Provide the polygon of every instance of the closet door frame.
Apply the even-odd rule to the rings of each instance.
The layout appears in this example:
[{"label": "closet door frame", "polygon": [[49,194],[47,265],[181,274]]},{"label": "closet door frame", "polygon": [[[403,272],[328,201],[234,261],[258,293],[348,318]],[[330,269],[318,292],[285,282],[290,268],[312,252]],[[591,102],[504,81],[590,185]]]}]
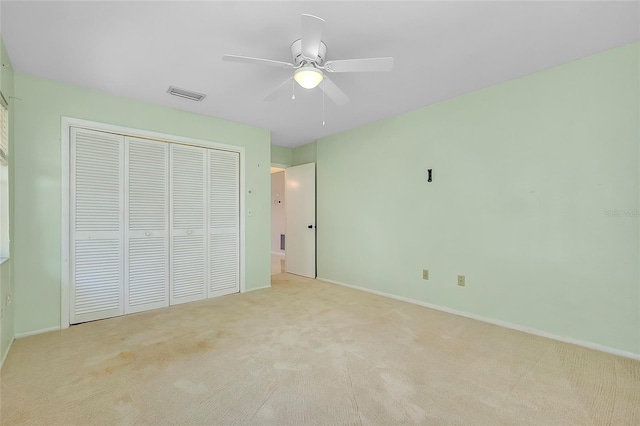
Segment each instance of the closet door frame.
[{"label": "closet door frame", "polygon": [[135,138],[150,139],[160,142],[172,143],[237,152],[240,158],[239,179],[239,211],[240,257],[239,261],[240,293],[245,293],[245,226],[246,222],[245,157],[245,148],[238,146],[150,131],[68,117],[61,117],[61,163],[62,167],[61,186],[62,197],[61,202],[61,297],[61,329],[69,328],[70,322],[70,281],[71,277],[70,264],[70,219],[71,175],[70,171],[71,151],[71,127],[80,128],[116,134]]}]

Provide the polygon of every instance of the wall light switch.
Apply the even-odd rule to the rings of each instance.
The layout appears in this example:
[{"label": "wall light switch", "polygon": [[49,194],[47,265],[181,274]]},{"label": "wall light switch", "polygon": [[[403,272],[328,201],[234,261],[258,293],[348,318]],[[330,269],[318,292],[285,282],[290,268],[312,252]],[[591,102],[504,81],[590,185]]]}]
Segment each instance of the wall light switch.
[{"label": "wall light switch", "polygon": [[422,277],[424,280],[428,280],[429,278],[429,271],[425,269],[423,269],[423,273]]},{"label": "wall light switch", "polygon": [[458,286],[465,286],[465,276],[463,275],[458,275]]}]

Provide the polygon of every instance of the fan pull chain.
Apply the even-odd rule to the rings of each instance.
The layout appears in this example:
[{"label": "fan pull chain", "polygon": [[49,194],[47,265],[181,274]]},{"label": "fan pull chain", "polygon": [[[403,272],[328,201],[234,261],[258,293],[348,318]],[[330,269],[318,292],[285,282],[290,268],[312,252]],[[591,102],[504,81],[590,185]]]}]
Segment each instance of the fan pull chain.
[{"label": "fan pull chain", "polygon": [[325,123],[325,93],[323,89],[322,91],[322,124],[324,127]]},{"label": "fan pull chain", "polygon": [[292,79],[292,95],[291,99],[294,100],[295,100],[295,81],[296,80]]}]

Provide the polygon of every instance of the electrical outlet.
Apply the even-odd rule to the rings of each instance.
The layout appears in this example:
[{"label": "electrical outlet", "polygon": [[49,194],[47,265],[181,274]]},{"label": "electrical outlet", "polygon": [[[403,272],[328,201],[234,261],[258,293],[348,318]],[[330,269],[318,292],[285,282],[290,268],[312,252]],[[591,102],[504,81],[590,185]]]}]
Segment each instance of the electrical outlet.
[{"label": "electrical outlet", "polygon": [[7,297],[6,305],[8,306],[12,304],[12,294],[8,294]]},{"label": "electrical outlet", "polygon": [[424,280],[428,280],[429,278],[429,271],[425,269],[423,269],[423,272],[422,277]]},{"label": "electrical outlet", "polygon": [[458,275],[458,286],[465,286],[465,276],[463,275]]}]

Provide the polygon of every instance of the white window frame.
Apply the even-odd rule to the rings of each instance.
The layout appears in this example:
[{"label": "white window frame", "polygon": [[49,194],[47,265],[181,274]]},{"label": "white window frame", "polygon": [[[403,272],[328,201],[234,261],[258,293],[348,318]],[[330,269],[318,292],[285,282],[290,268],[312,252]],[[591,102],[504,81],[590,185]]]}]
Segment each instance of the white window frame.
[{"label": "white window frame", "polygon": [[239,208],[240,213],[239,222],[239,241],[240,245],[239,262],[239,283],[241,293],[245,292],[245,164],[245,148],[212,141],[203,140],[144,130],[68,117],[62,117],[61,124],[61,150],[62,178],[61,248],[61,329],[69,328],[70,322],[70,186],[70,127],[78,127],[93,130],[119,134],[126,136],[156,140],[160,142],[176,143],[206,148],[219,149],[238,153],[240,162],[239,177],[240,181]]}]

